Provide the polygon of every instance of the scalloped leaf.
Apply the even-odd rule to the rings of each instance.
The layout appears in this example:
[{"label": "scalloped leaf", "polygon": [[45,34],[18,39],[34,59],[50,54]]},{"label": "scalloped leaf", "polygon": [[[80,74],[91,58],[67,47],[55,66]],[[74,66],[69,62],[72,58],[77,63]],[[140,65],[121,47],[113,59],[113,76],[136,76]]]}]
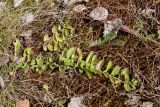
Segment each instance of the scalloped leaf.
[{"label": "scalloped leaf", "polygon": [[49,43],[47,46],[48,50],[51,52],[53,52],[54,48],[52,44]]},{"label": "scalloped leaf", "polygon": [[124,88],[126,91],[130,91],[131,89],[130,85],[128,84],[130,83],[124,83]]},{"label": "scalloped leaf", "polygon": [[114,67],[111,73],[112,76],[114,76],[118,74],[120,70],[120,68],[121,67],[117,66],[115,67]]},{"label": "scalloped leaf", "polygon": [[137,84],[138,86],[138,81],[133,79],[132,78],[131,85],[132,89],[136,89]]},{"label": "scalloped leaf", "polygon": [[97,55],[93,55],[91,62],[91,64],[93,64],[94,65],[97,59]]},{"label": "scalloped leaf", "polygon": [[77,48],[78,59],[79,61],[83,59],[83,54],[80,48]]},{"label": "scalloped leaf", "polygon": [[72,58],[71,57],[75,52],[75,48],[70,48],[67,52],[67,53],[66,57],[68,58]]},{"label": "scalloped leaf", "polygon": [[50,39],[48,34],[45,34],[43,40],[45,42],[50,40],[48,39]]},{"label": "scalloped leaf", "polygon": [[89,64],[91,61],[93,55],[94,55],[93,51],[91,51],[86,59],[86,64]]},{"label": "scalloped leaf", "polygon": [[109,61],[107,65],[106,70],[103,72],[108,72],[112,67],[112,61]]},{"label": "scalloped leaf", "polygon": [[89,79],[92,79],[93,75],[91,72],[87,71],[86,72],[86,73]]}]

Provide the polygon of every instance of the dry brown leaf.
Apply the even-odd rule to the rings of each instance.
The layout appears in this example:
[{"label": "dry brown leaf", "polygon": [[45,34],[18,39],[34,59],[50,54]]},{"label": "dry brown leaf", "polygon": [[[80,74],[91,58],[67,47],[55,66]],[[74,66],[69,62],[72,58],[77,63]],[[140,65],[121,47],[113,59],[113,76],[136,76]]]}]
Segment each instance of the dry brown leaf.
[{"label": "dry brown leaf", "polygon": [[89,15],[92,19],[102,21],[102,20],[106,20],[108,15],[108,10],[103,7],[97,7],[91,11]]},{"label": "dry brown leaf", "polygon": [[25,99],[26,100],[22,100],[16,103],[16,107],[30,107],[29,104],[29,100]]}]

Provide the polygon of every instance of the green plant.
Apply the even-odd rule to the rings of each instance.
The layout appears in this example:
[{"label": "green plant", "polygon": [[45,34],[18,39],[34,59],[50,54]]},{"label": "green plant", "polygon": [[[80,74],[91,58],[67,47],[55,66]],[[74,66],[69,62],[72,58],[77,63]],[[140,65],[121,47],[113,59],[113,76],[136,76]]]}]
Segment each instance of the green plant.
[{"label": "green plant", "polygon": [[58,25],[54,25],[52,28],[52,34],[53,34],[50,38],[48,34],[45,34],[44,37],[44,41],[43,50],[46,51],[48,50],[52,52],[53,51],[57,51],[66,45],[67,46],[69,45],[67,41],[67,38],[65,38],[73,34],[73,29],[68,20],[67,20],[63,23]]},{"label": "green plant", "polygon": [[102,73],[106,78],[110,78],[109,79],[113,84],[117,84],[124,83],[124,87],[126,91],[134,90],[136,88],[138,81],[137,81],[133,79],[130,82],[130,79],[128,71],[126,68],[122,70],[120,70],[122,69],[118,66],[113,67],[112,65],[112,61],[109,61],[105,69],[103,69],[104,63],[104,61],[102,60],[98,61],[97,56],[97,55],[93,54],[95,53],[91,51],[89,55],[88,55],[86,59],[83,58],[83,54],[81,50],[78,48],[70,48],[67,50],[66,48],[65,50],[60,56],[60,65],[63,66],[63,69],[74,68],[80,69],[79,70],[79,71],[82,75],[85,72],[87,76],[91,79],[94,74],[102,76]]},{"label": "green plant", "polygon": [[15,57],[17,57],[20,50],[21,44],[19,40],[20,39],[15,39],[17,40],[13,43],[14,45],[14,53]]},{"label": "green plant", "polygon": [[38,56],[38,57],[34,59],[35,58],[31,58],[31,54],[32,50],[31,48],[26,48],[23,53],[22,57],[19,58],[17,62],[17,66],[16,67],[24,70],[24,72],[27,72],[31,69],[35,71],[40,74],[47,70],[48,69],[52,69],[50,70],[54,69],[56,64],[54,62],[52,57],[50,56],[51,57],[46,57]]},{"label": "green plant", "polygon": [[[96,54],[92,51],[86,56],[88,57],[84,57],[83,53],[80,48],[77,48],[69,46],[70,45],[65,46],[67,43],[66,39],[67,36],[72,34],[73,30],[69,24],[64,24],[63,22],[63,24],[56,26],[55,25],[52,29],[53,36],[51,36],[51,37],[47,34],[44,35],[44,41],[43,50],[52,52],[55,51],[57,56],[52,57],[52,56],[47,57],[39,56],[35,57],[37,58],[32,58],[31,56],[31,52],[32,52],[31,48],[26,48],[23,53],[23,55],[18,61],[18,68],[24,69],[24,71],[28,71],[30,69],[39,73],[40,74],[48,70],[53,70],[58,67],[60,71],[63,71],[69,69],[76,69],[82,74],[86,73],[85,74],[89,77],[88,78],[92,79],[93,75],[95,75],[104,76],[110,80],[112,84],[123,84],[126,91],[128,91],[136,89],[136,88],[138,81],[133,79],[130,79],[128,69],[123,69],[122,70],[120,66],[113,66],[112,61],[109,61],[105,68],[105,64],[104,60],[99,60]],[[19,55],[20,44],[19,40],[16,40],[15,44],[14,42],[15,48],[15,57],[18,53]],[[104,42],[112,37],[113,33],[109,33],[111,34],[100,42],[104,43]],[[54,60],[54,57],[57,57],[57,60]],[[57,51],[61,53],[62,54],[58,54]],[[63,46],[63,51],[62,49]]]},{"label": "green plant", "polygon": [[109,34],[105,36],[98,39],[97,42],[98,45],[102,45],[107,41],[113,40],[112,39],[112,38],[115,33],[116,32],[110,32]]}]

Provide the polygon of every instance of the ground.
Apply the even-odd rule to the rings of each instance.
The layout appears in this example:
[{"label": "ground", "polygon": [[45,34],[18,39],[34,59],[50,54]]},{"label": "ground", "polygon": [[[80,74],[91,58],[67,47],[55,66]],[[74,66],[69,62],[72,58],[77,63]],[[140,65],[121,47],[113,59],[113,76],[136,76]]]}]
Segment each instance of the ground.
[{"label": "ground", "polygon": [[[0,74],[5,82],[5,88],[1,89],[0,100],[0,104],[4,105],[4,107],[8,107],[15,106],[16,102],[20,100],[27,99],[29,100],[31,106],[36,107],[66,107],[70,101],[71,98],[75,96],[84,96],[84,99],[82,103],[88,107],[135,107],[142,106],[144,102],[152,102],[154,107],[159,107],[160,105],[160,88],[160,40],[158,30],[160,31],[160,4],[159,0],[117,0],[90,0],[87,2],[76,3],[76,5],[83,4],[88,8],[82,12],[74,12],[71,7],[65,7],[60,3],[55,2],[48,0],[42,0],[37,4],[29,7],[26,3],[12,10],[8,10],[4,13],[0,15]],[[14,52],[14,48],[13,43],[17,37],[23,45],[21,48],[22,50],[30,46],[33,50],[32,56],[45,55],[43,56],[51,55],[44,53],[42,48],[43,44],[43,35],[47,33],[51,36],[51,30],[53,26],[64,21],[66,16],[70,18],[71,25],[75,30],[75,35],[68,38],[72,46],[81,48],[86,56],[90,51],[94,51],[100,59],[102,59],[106,62],[112,60],[114,65],[118,65],[122,67],[127,67],[131,77],[139,81],[136,90],[126,92],[122,86],[113,85],[109,80],[102,76],[95,75],[91,80],[86,75],[82,75],[75,69],[68,69],[63,72],[59,72],[58,69],[54,70],[49,70],[41,74],[36,73],[30,69],[27,73],[24,73],[22,69],[17,69],[13,62]],[[127,26],[127,31],[123,29],[119,30],[116,38],[106,42],[102,45],[88,46],[88,45],[102,37],[104,28],[103,21],[95,21],[89,17],[89,13],[98,6],[105,7],[109,13],[107,20],[112,20],[116,18],[121,18],[123,21],[123,25]],[[32,23],[26,25],[21,23],[20,17],[26,9],[28,11],[32,11],[36,17]],[[139,12],[139,11],[147,8],[155,10],[153,17],[147,17]],[[138,33],[129,30],[134,28],[141,20],[144,24]],[[29,37],[22,36],[18,36],[24,32],[28,31],[31,30],[32,32]],[[128,103],[134,96],[138,96],[138,101],[133,104]],[[148,34],[154,34],[157,36],[153,39],[149,40],[145,39]],[[115,44],[117,40],[122,40],[124,44]],[[47,92],[43,89],[44,84],[47,84],[48,88]],[[87,31],[91,27],[94,29],[88,35]]]}]

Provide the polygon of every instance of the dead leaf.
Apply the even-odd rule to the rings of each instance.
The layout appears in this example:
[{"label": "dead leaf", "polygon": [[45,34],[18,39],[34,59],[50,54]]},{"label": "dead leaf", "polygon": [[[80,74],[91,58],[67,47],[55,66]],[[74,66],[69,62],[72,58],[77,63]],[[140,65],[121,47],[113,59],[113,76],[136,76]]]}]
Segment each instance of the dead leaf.
[{"label": "dead leaf", "polygon": [[86,107],[86,106],[82,104],[82,100],[85,98],[82,96],[78,97],[72,97],[69,103],[68,102],[68,107]]},{"label": "dead leaf", "polygon": [[26,100],[22,100],[16,103],[16,107],[30,107],[29,104],[29,100],[25,99]]},{"label": "dead leaf", "polygon": [[121,18],[116,18],[115,20],[111,21],[107,21],[107,23],[104,23],[104,33],[103,31],[104,37],[108,35],[109,33],[114,32],[116,33],[112,36],[112,39],[116,38],[117,34],[117,33],[121,27],[122,26],[122,22],[123,22]]},{"label": "dead leaf", "polygon": [[142,107],[153,107],[153,103],[151,102],[143,102]]},{"label": "dead leaf", "polygon": [[141,13],[145,16],[148,17],[153,17],[153,13],[157,12],[156,11],[152,9],[148,8],[144,9],[143,9]]},{"label": "dead leaf", "polygon": [[78,5],[74,7],[73,10],[73,11],[78,12],[83,12],[83,10],[87,9],[85,5]]},{"label": "dead leaf", "polygon": [[89,16],[95,20],[97,20],[101,21],[107,19],[108,14],[108,10],[103,7],[98,7],[94,9],[90,12]]}]

